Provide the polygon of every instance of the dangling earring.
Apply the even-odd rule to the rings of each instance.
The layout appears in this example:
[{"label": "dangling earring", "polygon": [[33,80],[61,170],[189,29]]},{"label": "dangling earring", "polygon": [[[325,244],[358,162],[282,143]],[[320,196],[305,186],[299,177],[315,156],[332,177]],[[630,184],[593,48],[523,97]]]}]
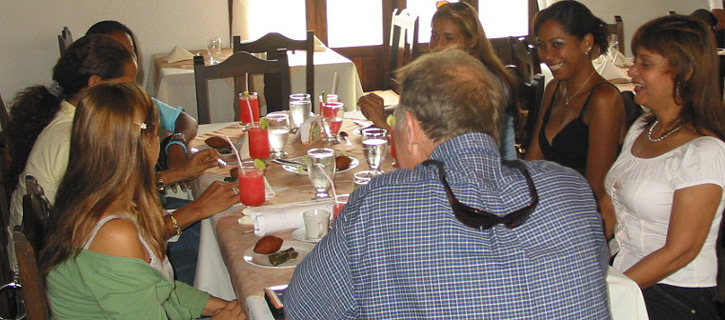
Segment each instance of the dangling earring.
[{"label": "dangling earring", "polygon": [[593,47],[588,47],[586,53],[586,55],[590,55],[592,48]]},{"label": "dangling earring", "polygon": [[675,85],[675,101],[677,104],[681,104],[682,101],[681,96],[681,83],[678,81]]}]

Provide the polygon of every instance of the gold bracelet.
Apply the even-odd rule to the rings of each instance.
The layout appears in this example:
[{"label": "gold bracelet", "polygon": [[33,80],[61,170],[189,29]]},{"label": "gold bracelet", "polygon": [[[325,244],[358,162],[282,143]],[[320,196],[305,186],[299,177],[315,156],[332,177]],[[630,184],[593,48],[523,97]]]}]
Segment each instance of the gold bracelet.
[{"label": "gold bracelet", "polygon": [[174,213],[169,212],[167,215],[169,216],[173,224],[173,226],[176,230],[176,235],[181,235],[182,233],[182,232],[181,228],[180,228],[177,220],[173,214]]}]

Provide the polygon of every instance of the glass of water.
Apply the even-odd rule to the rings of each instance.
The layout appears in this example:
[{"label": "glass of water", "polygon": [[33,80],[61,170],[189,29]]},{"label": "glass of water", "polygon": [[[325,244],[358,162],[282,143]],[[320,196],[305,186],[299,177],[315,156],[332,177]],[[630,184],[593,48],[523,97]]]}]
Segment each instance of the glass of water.
[{"label": "glass of water", "polygon": [[313,148],[307,151],[308,161],[308,176],[316,192],[313,199],[321,199],[330,198],[331,196],[328,192],[332,184],[336,170],[335,165],[335,151],[329,148]]},{"label": "glass of water", "polygon": [[303,93],[291,94],[289,103],[291,119],[291,129],[294,133],[310,115],[311,111],[311,98],[309,94]]},{"label": "glass of water", "polygon": [[362,141],[364,149],[364,153],[367,162],[371,170],[381,173],[380,166],[385,160],[388,149],[388,145],[387,130],[379,128],[368,128],[362,130]]},{"label": "glass of water", "polygon": [[212,65],[216,64],[220,62],[219,58],[221,54],[222,48],[222,42],[221,37],[211,37],[206,39],[207,43],[207,49],[210,59],[210,64]]},{"label": "glass of water", "polygon": [[287,157],[288,153],[283,151],[284,147],[286,146],[290,129],[290,124],[289,115],[285,112],[272,112],[266,116],[268,124],[267,132],[268,132],[270,148],[272,152],[271,155],[274,158],[281,158],[283,159]]}]

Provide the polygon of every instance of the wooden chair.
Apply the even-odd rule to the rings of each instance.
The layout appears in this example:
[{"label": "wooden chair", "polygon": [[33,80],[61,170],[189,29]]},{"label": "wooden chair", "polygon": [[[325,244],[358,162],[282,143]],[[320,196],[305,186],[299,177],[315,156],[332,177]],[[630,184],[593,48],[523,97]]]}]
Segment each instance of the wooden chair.
[{"label": "wooden chair", "polygon": [[[306,91],[311,97],[315,97],[314,80],[314,31],[311,30],[307,31],[305,40],[294,40],[275,32],[269,33],[254,41],[242,43],[239,36],[233,36],[233,51],[244,51],[252,53],[266,53],[269,60],[278,60],[277,54],[279,49],[285,49],[289,51],[302,50],[306,50]],[[279,82],[279,76],[275,74],[267,74],[265,77],[265,95],[268,112],[289,109],[288,105],[282,104],[282,97],[278,95],[279,87],[275,88],[275,84]]]},{"label": "wooden chair", "polygon": [[60,35],[58,35],[58,39],[60,52],[61,56],[65,50],[72,44],[73,40],[72,35],[68,27],[64,26],[62,31]]},{"label": "wooden chair", "polygon": [[21,291],[21,295],[23,299],[26,313],[28,320],[45,320],[50,319],[50,311],[42,277],[38,267],[36,255],[36,250],[23,233],[16,229],[13,234],[16,255],[20,272]]},{"label": "wooden chair", "polygon": [[245,74],[271,74],[275,73],[280,75],[280,94],[282,98],[282,105],[288,105],[290,92],[290,73],[288,59],[285,49],[279,49],[276,54],[278,58],[277,60],[268,60],[260,59],[247,52],[241,51],[237,51],[224,61],[218,64],[206,67],[202,56],[194,56],[194,69],[196,88],[198,118],[199,124],[207,124],[211,123],[211,112],[209,104],[208,81],[215,79],[234,78],[234,94],[233,101],[235,116],[239,120],[239,107],[238,94],[244,91]]},{"label": "wooden chair", "polygon": [[530,83],[533,79],[534,75],[541,72],[538,57],[533,46],[529,44],[528,40],[524,37],[509,37],[509,44],[511,47],[511,64],[515,65],[521,71],[524,82]]},{"label": "wooden chair", "polygon": [[539,73],[534,75],[532,81],[525,83],[523,87],[520,87],[520,93],[519,93],[523,100],[523,107],[526,111],[525,135],[521,141],[521,148],[518,148],[526,153],[524,148],[527,148],[533,142],[531,141],[537,122],[546,84],[544,75]]},{"label": "wooden chair", "polygon": [[45,197],[43,189],[38,183],[36,179],[29,174],[26,178],[26,188],[27,192],[23,197],[23,218],[20,229],[24,234],[28,241],[32,244],[34,248],[40,248],[43,246],[46,233],[46,224],[49,218],[50,204],[49,200]]},{"label": "wooden chair", "polygon": [[395,87],[395,83],[392,77],[393,72],[397,69],[411,62],[414,58],[418,56],[419,50],[418,31],[419,33],[419,17],[404,9],[400,10],[395,8],[392,15],[389,46],[389,64],[390,68],[388,70],[386,87],[390,89]]},{"label": "wooden chair", "polygon": [[617,37],[619,51],[624,55],[626,51],[624,37],[624,29],[622,17],[618,15],[614,16],[615,24],[607,24],[608,31],[610,35],[610,40],[612,35],[616,35]]}]

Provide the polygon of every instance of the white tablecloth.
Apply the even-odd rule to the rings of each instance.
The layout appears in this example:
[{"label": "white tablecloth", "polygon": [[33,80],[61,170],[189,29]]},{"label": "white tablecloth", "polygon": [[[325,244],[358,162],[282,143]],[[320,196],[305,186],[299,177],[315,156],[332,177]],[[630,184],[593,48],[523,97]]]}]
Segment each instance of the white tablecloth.
[{"label": "white tablecloth", "polygon": [[[331,92],[334,75],[336,71],[339,77],[337,91],[340,101],[344,103],[347,110],[355,110],[358,98],[364,94],[355,65],[348,59],[332,50],[314,51],[315,75],[315,91],[317,96],[322,91]],[[182,106],[186,112],[196,119],[197,117],[195,85],[193,68],[165,67],[159,68],[155,65],[158,57],[166,55],[165,53],[153,55],[147,87],[149,94],[174,107]],[[223,80],[211,80],[209,84],[209,94],[212,113],[211,118],[211,123],[234,121],[233,98],[233,87],[230,82]],[[299,50],[294,52],[288,50],[292,93],[299,93],[306,92],[306,51]],[[255,81],[256,91],[261,91],[262,87],[261,81]],[[317,97],[312,97],[315,102]]]}]

